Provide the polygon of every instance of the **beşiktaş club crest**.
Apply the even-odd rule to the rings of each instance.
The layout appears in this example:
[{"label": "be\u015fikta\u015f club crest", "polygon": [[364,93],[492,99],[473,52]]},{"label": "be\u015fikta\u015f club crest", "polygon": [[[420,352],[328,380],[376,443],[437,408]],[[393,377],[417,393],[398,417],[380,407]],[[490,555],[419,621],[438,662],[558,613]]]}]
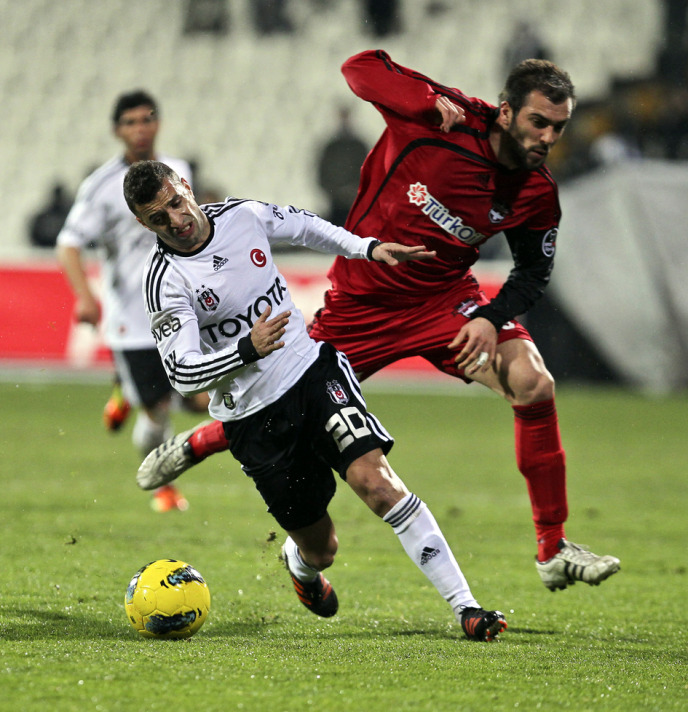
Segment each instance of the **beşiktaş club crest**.
[{"label": "be\u015fikta\u015f club crest", "polygon": [[212,289],[202,284],[200,289],[196,289],[197,300],[204,311],[215,311],[219,305],[219,299]]},{"label": "be\u015fikta\u015f club crest", "polygon": [[349,397],[340,384],[336,381],[328,381],[326,384],[328,394],[334,403],[343,405],[349,402]]}]

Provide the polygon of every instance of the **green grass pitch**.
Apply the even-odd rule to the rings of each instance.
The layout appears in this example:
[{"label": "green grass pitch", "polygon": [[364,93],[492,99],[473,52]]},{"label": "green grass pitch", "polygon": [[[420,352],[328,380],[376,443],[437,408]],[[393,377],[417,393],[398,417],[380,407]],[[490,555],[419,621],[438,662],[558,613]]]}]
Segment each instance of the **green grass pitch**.
[{"label": "green grass pitch", "polygon": [[[569,463],[570,540],[622,558],[622,571],[597,588],[582,584],[553,594],[543,587],[533,567],[534,539],[525,485],[514,464],[510,408],[496,398],[368,392],[369,406],[398,440],[389,460],[404,480],[433,510],[482,606],[504,610],[510,626],[498,644],[468,642],[453,621],[450,609],[407,558],[390,528],[378,519],[341,483],[331,509],[340,537],[340,554],[328,575],[340,597],[340,612],[334,619],[320,620],[301,607],[277,558],[282,538],[252,485],[228,453],[213,457],[184,475],[179,484],[191,505],[186,513],[155,514],[134,481],[138,458],[130,442],[131,422],[118,434],[105,433],[99,417],[109,389],[106,385],[28,384],[0,383],[2,410],[0,501],[2,528],[0,595],[0,710],[243,710],[251,712],[465,710],[688,710],[686,608],[688,604],[687,508],[688,400],[684,395],[651,398],[616,390],[560,389],[558,408]],[[209,620],[194,638],[176,642],[138,639],[124,616],[123,597],[129,578],[146,562],[167,556],[188,561],[204,575],[213,596]],[[175,414],[176,428],[191,427],[194,416]]]}]

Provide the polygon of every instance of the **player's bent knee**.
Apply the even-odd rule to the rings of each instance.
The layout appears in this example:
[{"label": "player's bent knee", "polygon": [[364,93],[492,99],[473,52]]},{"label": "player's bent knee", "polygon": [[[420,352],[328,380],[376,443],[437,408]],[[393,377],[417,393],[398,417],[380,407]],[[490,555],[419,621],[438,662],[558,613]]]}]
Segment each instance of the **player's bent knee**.
[{"label": "player's bent knee", "polygon": [[500,395],[504,397],[513,405],[528,405],[553,398],[555,390],[554,379],[547,369],[543,359],[533,342],[520,339],[512,339],[499,345],[497,363],[497,383],[482,381]]},{"label": "player's bent knee", "polygon": [[529,342],[524,342],[522,348],[517,357],[506,363],[502,377],[506,379],[505,389],[508,399],[519,405],[527,405],[554,398],[555,386],[554,379],[547,369],[543,360],[534,345]]},{"label": "player's bent knee", "polygon": [[554,380],[547,370],[541,371],[532,371],[527,378],[522,379],[517,388],[514,389],[517,402],[524,405],[535,403],[553,398],[555,390]]}]

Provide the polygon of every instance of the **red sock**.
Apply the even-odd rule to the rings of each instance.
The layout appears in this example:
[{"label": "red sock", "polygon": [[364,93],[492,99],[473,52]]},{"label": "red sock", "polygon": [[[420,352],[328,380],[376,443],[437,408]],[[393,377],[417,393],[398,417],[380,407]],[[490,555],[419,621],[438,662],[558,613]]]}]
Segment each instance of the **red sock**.
[{"label": "red sock", "polygon": [[190,444],[195,457],[201,460],[212,454],[226,450],[228,447],[228,442],[224,433],[223,424],[219,421],[215,420],[209,424],[198,428],[189,439]]},{"label": "red sock", "polygon": [[568,513],[566,487],[565,454],[561,441],[554,398],[526,406],[512,406],[515,414],[515,440],[517,465],[526,480],[532,508],[538,545],[538,560],[545,561],[558,553],[557,543],[564,535],[564,526]]}]

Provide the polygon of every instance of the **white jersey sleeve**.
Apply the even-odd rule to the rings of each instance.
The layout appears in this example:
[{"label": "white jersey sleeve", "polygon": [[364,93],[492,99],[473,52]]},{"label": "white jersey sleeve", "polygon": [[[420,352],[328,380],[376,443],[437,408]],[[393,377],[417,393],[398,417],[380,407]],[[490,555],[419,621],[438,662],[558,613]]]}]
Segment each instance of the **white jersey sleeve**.
[{"label": "white jersey sleeve", "polygon": [[364,259],[371,242],[378,242],[374,237],[362,238],[349,232],[343,228],[334,225],[313,213],[290,206],[284,208],[274,205],[266,205],[255,203],[256,209],[262,212],[270,242],[274,244],[285,243],[295,246],[302,246],[317,251],[352,258]]}]

